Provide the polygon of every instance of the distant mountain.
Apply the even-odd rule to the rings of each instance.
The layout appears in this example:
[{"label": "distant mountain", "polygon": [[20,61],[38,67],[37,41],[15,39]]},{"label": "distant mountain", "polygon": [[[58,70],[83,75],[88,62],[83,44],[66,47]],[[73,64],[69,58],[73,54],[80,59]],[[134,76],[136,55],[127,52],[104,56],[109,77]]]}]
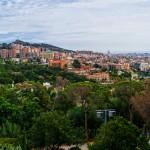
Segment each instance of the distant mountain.
[{"label": "distant mountain", "polygon": [[74,52],[71,50],[69,50],[55,46],[49,44],[39,43],[34,43],[26,42],[19,40],[17,40],[13,42],[8,44],[4,43],[0,44],[1,49],[2,47],[5,48],[10,48],[10,45],[14,43],[15,44],[21,44],[25,46],[38,47],[36,48],[42,47],[40,48],[45,48],[47,50],[51,50],[61,52]]}]

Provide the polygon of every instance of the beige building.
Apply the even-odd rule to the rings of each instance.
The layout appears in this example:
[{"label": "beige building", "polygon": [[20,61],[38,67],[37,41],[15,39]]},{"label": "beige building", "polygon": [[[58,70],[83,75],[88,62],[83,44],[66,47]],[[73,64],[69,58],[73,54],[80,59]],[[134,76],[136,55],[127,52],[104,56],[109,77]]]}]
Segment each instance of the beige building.
[{"label": "beige building", "polygon": [[54,52],[50,51],[48,51],[44,52],[46,51],[40,53],[40,57],[44,59],[53,59],[54,57]]},{"label": "beige building", "polygon": [[97,73],[90,75],[85,76],[89,79],[92,79],[98,81],[110,81],[110,77],[109,73],[103,72],[99,72],[101,73]]}]

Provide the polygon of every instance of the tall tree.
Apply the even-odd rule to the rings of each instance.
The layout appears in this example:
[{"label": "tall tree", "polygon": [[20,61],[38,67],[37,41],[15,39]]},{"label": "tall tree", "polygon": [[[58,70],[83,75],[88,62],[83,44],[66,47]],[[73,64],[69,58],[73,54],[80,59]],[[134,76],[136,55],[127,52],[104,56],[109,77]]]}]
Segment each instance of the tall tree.
[{"label": "tall tree", "polygon": [[138,93],[133,97],[132,97],[131,101],[135,110],[138,112],[139,112],[139,113],[144,120],[145,120],[146,124],[150,126],[150,81],[146,81],[145,84],[145,89],[142,93]]}]

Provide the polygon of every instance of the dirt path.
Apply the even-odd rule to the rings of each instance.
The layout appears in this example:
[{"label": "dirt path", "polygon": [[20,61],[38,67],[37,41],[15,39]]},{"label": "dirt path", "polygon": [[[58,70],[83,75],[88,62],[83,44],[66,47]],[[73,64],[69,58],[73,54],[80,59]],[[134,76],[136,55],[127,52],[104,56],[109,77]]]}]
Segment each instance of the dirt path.
[{"label": "dirt path", "polygon": [[[89,145],[85,144],[80,146],[81,150],[88,150],[88,146]],[[69,150],[70,147],[68,146],[62,146],[63,149],[68,150]]]}]

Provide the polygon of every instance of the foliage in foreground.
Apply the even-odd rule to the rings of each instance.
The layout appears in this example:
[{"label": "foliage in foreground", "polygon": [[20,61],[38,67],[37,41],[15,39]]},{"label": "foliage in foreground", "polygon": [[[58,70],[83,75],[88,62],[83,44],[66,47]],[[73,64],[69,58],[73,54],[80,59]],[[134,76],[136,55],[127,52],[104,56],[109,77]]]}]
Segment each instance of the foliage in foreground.
[{"label": "foliage in foreground", "polygon": [[[52,149],[57,148],[55,149],[59,149],[60,146],[64,144],[69,144],[67,145],[74,144],[78,144],[83,142],[84,140],[84,135],[82,131],[78,132],[77,132],[78,130],[72,128],[70,120],[64,115],[62,113],[54,112],[47,112],[49,113],[44,113],[39,116],[38,119],[36,119],[35,123],[30,130],[31,135],[30,138],[31,145],[36,148],[40,147],[42,148],[46,147]],[[81,139],[80,141],[76,139]]]},{"label": "foliage in foreground", "polygon": [[89,147],[90,150],[149,150],[150,146],[149,148],[148,142],[146,139],[135,126],[126,120],[120,117],[110,121],[106,124],[102,126],[99,130],[95,140],[94,144],[90,146]]},{"label": "foliage in foreground", "polygon": [[20,146],[14,146],[10,144],[0,144],[0,150],[22,150]]},{"label": "foliage in foreground", "polygon": [[[117,115],[124,117],[128,120],[132,120],[132,123],[142,129],[144,124],[149,125],[149,104],[149,94],[150,84],[147,83],[147,90],[144,90],[144,83],[141,81],[138,82],[134,81],[119,82],[111,85],[101,85],[94,82],[90,82],[85,79],[57,68],[49,68],[46,66],[31,64],[0,64],[0,71],[0,144],[7,144],[20,145],[23,150],[29,150],[33,147],[41,148],[40,147],[58,148],[63,144],[72,144],[77,145],[85,141],[84,133],[85,123],[85,111],[87,111],[88,138],[93,140],[96,134],[97,129],[101,126],[102,120],[96,117],[96,109],[116,109]],[[125,131],[131,137],[130,130],[132,134],[133,130],[136,132],[131,136],[141,139],[139,131],[124,121],[118,121],[121,126],[115,124],[116,128],[121,128],[124,132],[120,132],[119,136],[117,141],[122,142],[121,138],[125,138],[123,144],[127,142],[132,145],[132,140],[128,140],[128,136],[123,137]],[[108,122],[107,134],[115,137],[116,132],[112,134],[112,130],[109,130],[110,127]],[[48,90],[43,86],[43,82],[49,82],[51,86]],[[14,87],[11,86],[12,81],[14,81]],[[144,137],[141,145],[145,143]],[[87,104],[87,108],[85,109],[85,103]],[[104,129],[100,132],[104,134]],[[92,148],[96,148],[93,145]]]}]

